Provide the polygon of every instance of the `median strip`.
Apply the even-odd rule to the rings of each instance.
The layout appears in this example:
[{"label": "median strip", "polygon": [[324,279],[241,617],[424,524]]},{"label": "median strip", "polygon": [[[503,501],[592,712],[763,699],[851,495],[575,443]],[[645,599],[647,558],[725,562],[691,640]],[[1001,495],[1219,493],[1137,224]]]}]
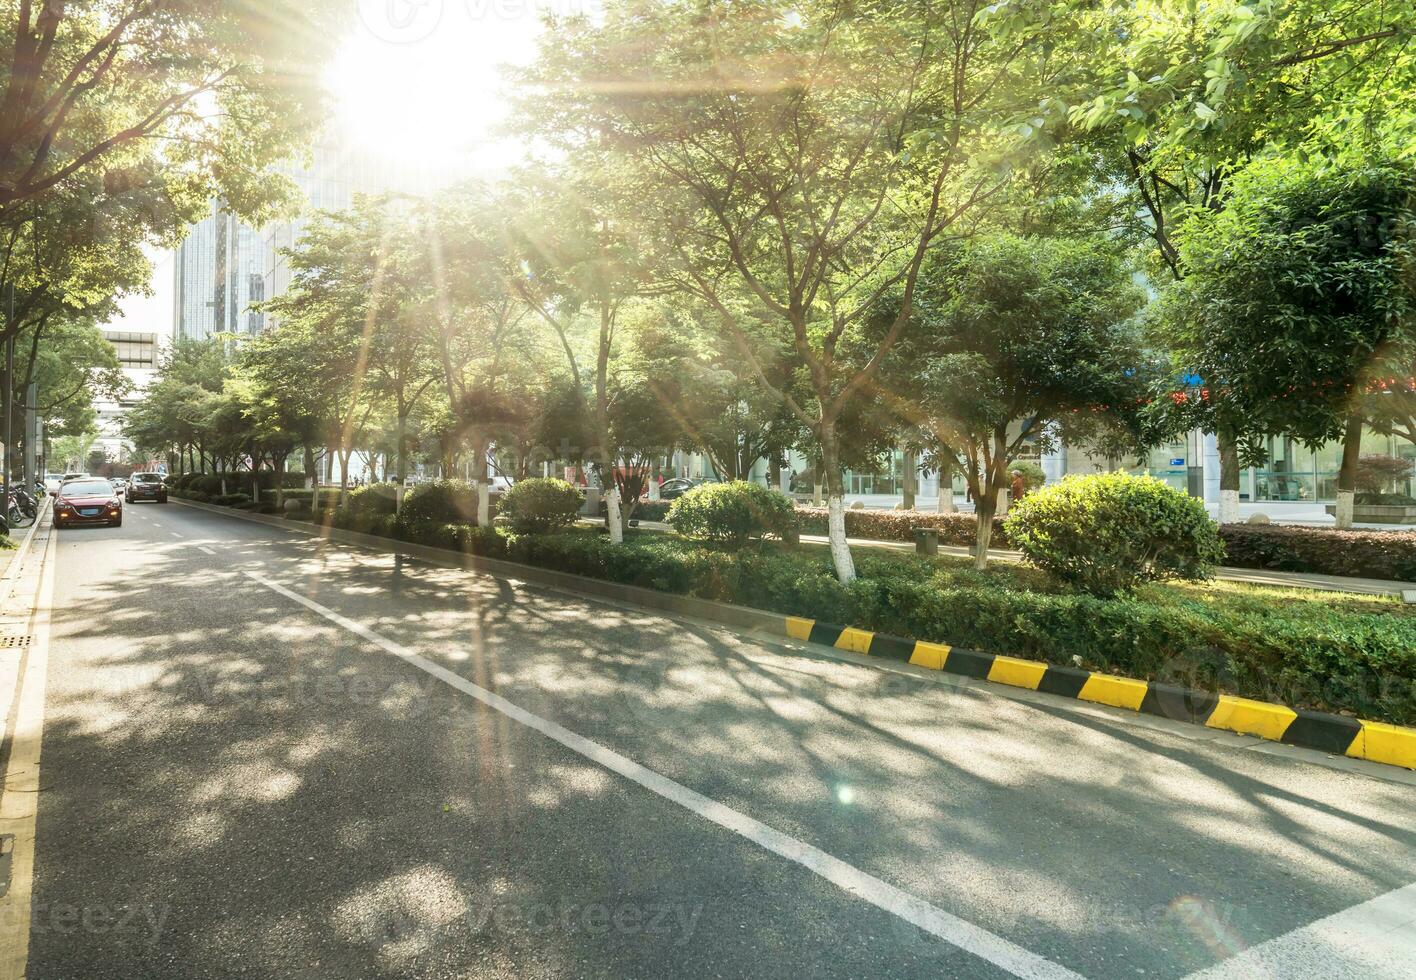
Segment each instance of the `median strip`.
[{"label": "median strip", "polygon": [[1245,698],[1122,677],[903,638],[797,617],[783,617],[782,631],[787,637],[954,674],[1153,715],[1359,759],[1416,769],[1416,729],[1321,712],[1301,710]]}]

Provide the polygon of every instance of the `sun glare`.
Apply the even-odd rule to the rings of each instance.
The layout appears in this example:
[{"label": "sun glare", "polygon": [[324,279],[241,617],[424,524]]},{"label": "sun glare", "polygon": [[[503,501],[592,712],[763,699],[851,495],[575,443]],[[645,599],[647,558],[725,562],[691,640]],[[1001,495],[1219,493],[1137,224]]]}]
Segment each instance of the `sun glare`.
[{"label": "sun glare", "polygon": [[462,160],[475,169],[502,167],[520,157],[518,148],[493,133],[507,115],[502,66],[528,63],[534,55],[543,10],[568,10],[563,0],[361,0],[354,28],[329,67],[326,80],[337,105],[338,121],[346,136],[362,147],[389,157],[423,164]]}]

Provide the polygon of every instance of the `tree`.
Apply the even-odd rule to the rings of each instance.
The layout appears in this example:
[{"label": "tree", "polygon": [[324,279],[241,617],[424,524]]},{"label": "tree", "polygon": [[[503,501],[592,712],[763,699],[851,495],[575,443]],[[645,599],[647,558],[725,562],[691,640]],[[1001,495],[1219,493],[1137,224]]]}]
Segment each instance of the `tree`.
[{"label": "tree", "polygon": [[309,69],[328,52],[340,6],[330,0],[273,0],[260,4],[220,4],[202,0],[103,0],[82,4],[23,1],[7,5],[0,37],[0,225],[10,222],[15,208],[83,176],[98,174],[109,194],[156,184],[169,196],[208,200],[217,193],[241,214],[250,215],[270,194],[269,162],[300,146],[319,120],[323,104],[318,73]]},{"label": "tree", "polygon": [[[1009,484],[1009,467],[1024,442],[1090,441],[1106,447],[1127,442],[1129,419],[1142,401],[1145,365],[1133,318],[1143,298],[1115,249],[1100,240],[1028,238],[994,233],[931,258],[922,275],[912,318],[918,325],[901,344],[877,392],[921,434],[928,453],[961,469],[977,506],[976,567],[985,568],[999,491]],[[882,324],[892,322],[896,311],[887,305],[877,317]]]},{"label": "tree", "polygon": [[1335,438],[1343,442],[1336,506],[1337,526],[1350,528],[1367,394],[1394,372],[1405,372],[1416,359],[1416,286],[1410,279],[1416,248],[1410,229],[1416,225],[1416,167],[1376,158],[1359,167],[1332,167],[1266,158],[1233,175],[1223,210],[1196,213],[1180,231],[1180,254],[1185,277],[1178,289],[1176,333],[1184,352],[1211,389],[1222,388],[1239,410],[1258,418],[1280,417],[1283,428],[1312,448]]},{"label": "tree", "polygon": [[[986,202],[1008,182],[992,165],[1006,158],[1015,141],[1006,125],[1027,115],[1039,92],[1064,67],[1031,42],[1043,39],[1043,30],[1002,42],[978,21],[983,2],[910,2],[866,7],[825,3],[698,4],[626,0],[608,6],[603,20],[571,19],[554,22],[531,80],[556,94],[527,109],[543,131],[571,146],[590,146],[633,164],[625,176],[640,215],[660,233],[676,284],[708,305],[746,363],[757,365],[741,318],[765,311],[804,367],[810,399],[774,389],[817,442],[829,491],[831,552],[839,579],[848,583],[856,572],[845,536],[841,421],[864,394],[908,323],[918,273],[930,248],[945,236],[966,234]],[[897,318],[858,359],[841,356],[860,337],[863,318],[892,289],[901,297]],[[760,383],[771,387],[765,370],[756,371]]]}]

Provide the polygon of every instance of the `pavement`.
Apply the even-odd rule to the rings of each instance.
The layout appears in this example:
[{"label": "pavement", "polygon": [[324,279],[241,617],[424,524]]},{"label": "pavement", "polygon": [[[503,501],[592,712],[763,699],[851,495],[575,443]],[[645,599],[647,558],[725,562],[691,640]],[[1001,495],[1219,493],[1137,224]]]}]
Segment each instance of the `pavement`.
[{"label": "pavement", "polygon": [[181,506],[135,505],[120,529],[68,529],[53,536],[25,693],[42,692],[43,755],[35,770],[35,850],[28,930],[8,934],[0,897],[0,944],[28,942],[27,978],[341,977],[1076,977],[1292,976],[1413,977],[1416,948],[1416,777],[1257,741],[1025,693],[1008,696],[955,677],[894,670],[646,611],[357,549]]}]

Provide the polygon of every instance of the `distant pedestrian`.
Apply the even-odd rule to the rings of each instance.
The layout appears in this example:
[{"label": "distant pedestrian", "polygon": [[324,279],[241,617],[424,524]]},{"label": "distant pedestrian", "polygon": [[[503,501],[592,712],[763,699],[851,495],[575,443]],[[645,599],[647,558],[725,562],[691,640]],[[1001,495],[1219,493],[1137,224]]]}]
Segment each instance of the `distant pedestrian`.
[{"label": "distant pedestrian", "polygon": [[1026,491],[1026,485],[1021,471],[1015,470],[1011,474],[1012,478],[1011,483],[1012,500],[1015,502],[1022,500]]}]

